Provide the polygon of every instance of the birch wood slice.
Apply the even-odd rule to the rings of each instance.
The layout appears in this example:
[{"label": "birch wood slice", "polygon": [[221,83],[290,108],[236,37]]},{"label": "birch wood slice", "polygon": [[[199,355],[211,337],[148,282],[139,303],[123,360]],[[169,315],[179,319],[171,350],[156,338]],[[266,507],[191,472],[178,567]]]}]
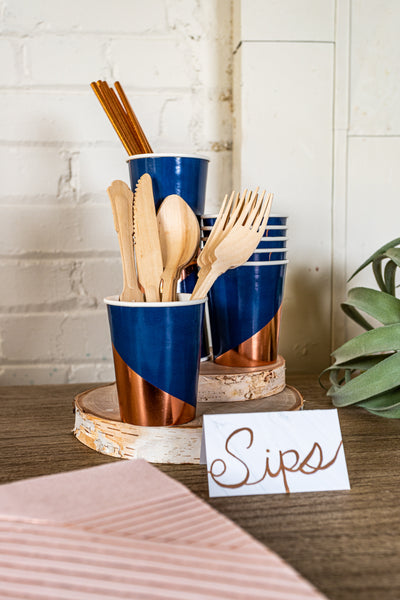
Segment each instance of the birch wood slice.
[{"label": "birch wood slice", "polygon": [[303,398],[296,388],[288,386],[280,393],[269,397],[241,402],[198,402],[196,418],[188,424],[172,427],[144,427],[121,423],[116,386],[114,383],[84,392],[75,397],[75,421],[74,434],[78,440],[90,448],[104,454],[125,459],[143,458],[149,462],[179,464],[187,463],[192,464],[199,464],[202,430],[202,414],[209,414],[247,412],[266,412],[286,410],[300,410],[303,406]]},{"label": "birch wood slice", "polygon": [[265,367],[239,368],[222,366],[211,361],[201,362],[200,369],[198,395],[198,402],[219,402],[226,401],[230,402],[265,398],[280,392],[285,389],[285,361],[282,356],[278,356],[277,361]]}]

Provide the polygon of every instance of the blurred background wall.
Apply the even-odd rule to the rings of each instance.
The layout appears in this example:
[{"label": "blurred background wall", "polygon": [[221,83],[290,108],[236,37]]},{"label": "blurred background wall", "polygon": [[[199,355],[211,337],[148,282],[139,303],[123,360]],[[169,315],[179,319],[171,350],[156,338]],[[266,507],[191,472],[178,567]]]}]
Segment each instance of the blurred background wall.
[{"label": "blurred background wall", "polygon": [[[103,297],[121,290],[121,271],[117,241],[106,189],[113,179],[129,180],[125,152],[88,84],[93,80],[121,81],[155,151],[200,153],[210,158],[206,211],[216,211],[225,193],[258,185],[276,193],[273,211],[289,215],[289,265],[283,312],[280,350],[292,371],[320,370],[328,365],[330,350],[354,333],[338,309],[345,295],[347,278],[363,259],[385,242],[399,236],[400,206],[400,78],[400,3],[395,0],[117,0],[111,3],[104,0],[0,0],[0,384],[16,384],[109,381],[114,377]],[[368,283],[368,275],[362,275],[356,283]]]}]

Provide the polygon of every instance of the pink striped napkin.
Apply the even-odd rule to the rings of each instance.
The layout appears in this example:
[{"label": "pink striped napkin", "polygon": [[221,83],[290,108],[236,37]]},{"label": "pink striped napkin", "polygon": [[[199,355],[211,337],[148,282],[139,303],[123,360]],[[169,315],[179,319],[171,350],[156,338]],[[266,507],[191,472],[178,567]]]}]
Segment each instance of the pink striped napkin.
[{"label": "pink striped napkin", "polygon": [[261,598],[283,600],[324,599],[322,595],[280,558],[193,494],[185,487],[142,460],[120,462],[78,471],[27,480],[0,486],[0,598],[43,599],[57,599],[132,598],[140,600],[173,599],[179,600],[238,599],[249,600]]}]

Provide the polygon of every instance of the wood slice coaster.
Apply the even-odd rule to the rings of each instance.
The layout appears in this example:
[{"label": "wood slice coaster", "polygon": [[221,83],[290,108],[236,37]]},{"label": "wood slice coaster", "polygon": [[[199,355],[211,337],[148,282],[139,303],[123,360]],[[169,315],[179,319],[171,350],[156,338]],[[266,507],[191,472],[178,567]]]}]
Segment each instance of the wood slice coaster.
[{"label": "wood slice coaster", "polygon": [[303,406],[303,398],[296,388],[288,386],[280,393],[269,397],[241,402],[198,402],[196,418],[188,424],[170,427],[144,427],[122,423],[120,419],[116,384],[115,383],[85,391],[75,397],[75,422],[74,433],[78,440],[90,448],[104,454],[125,459],[143,458],[150,462],[179,464],[186,463],[199,464],[202,430],[202,415],[222,413],[287,411],[300,410]]},{"label": "wood slice coaster", "polygon": [[198,395],[198,401],[203,402],[239,401],[263,398],[276,394],[285,389],[285,361],[282,356],[278,356],[277,361],[265,367],[242,368],[221,366],[211,361],[201,362],[200,369]]}]

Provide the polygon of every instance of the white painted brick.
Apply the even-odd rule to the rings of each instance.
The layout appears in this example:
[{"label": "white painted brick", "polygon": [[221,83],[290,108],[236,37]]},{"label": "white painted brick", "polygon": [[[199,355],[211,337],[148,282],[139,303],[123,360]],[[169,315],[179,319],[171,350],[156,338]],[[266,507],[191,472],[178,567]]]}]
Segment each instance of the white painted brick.
[{"label": "white painted brick", "polygon": [[169,39],[148,38],[144,39],[120,40],[115,39],[110,42],[110,58],[114,65],[114,76],[124,84],[136,86],[140,89],[179,88],[190,88],[195,78],[193,60],[191,55],[187,51],[188,46],[177,38]]},{"label": "white painted brick", "polygon": [[243,0],[234,0],[235,4],[234,15],[235,19],[234,34],[234,42],[235,48],[241,40],[250,41],[275,40],[292,41],[334,41],[335,4],[334,0],[291,0]]},{"label": "white painted brick", "polygon": [[[128,91],[131,103],[154,152],[169,152],[174,151],[193,152],[190,128],[194,109],[192,105],[193,97],[191,93],[183,90],[170,92],[164,90],[159,93],[144,94],[140,95]],[[186,150],[178,150],[184,146]]]},{"label": "white painted brick", "polygon": [[0,385],[8,386],[9,385],[34,385],[59,384],[68,383],[68,375],[70,367],[68,365],[50,364],[43,365],[32,364],[14,365],[3,365],[0,369]]},{"label": "white painted brick", "polygon": [[110,77],[110,70],[107,63],[106,48],[106,40],[100,37],[77,35],[62,36],[58,35],[38,35],[25,43],[31,83],[42,85],[87,85],[94,79],[106,79]]},{"label": "white painted brick", "polygon": [[0,164],[8,167],[1,170],[1,198],[25,197],[32,198],[50,196],[52,203],[57,195],[59,186],[60,178],[65,175],[68,169],[68,162],[66,154],[55,148],[44,147],[0,146]]},{"label": "white painted brick", "polygon": [[14,85],[19,81],[18,62],[17,54],[18,50],[17,43],[9,39],[0,39],[0,62],[1,66],[0,73],[0,85],[10,86]]},{"label": "white painted brick", "polygon": [[61,362],[81,360],[87,362],[97,360],[111,361],[111,346],[106,309],[65,313],[39,313],[4,315],[0,315],[0,319],[2,342],[1,348],[3,357],[8,362]]},{"label": "white painted brick", "polygon": [[109,251],[114,252],[118,251],[118,243],[114,228],[111,208],[107,205],[101,205],[53,206],[43,206],[40,210],[36,207],[17,205],[5,205],[0,207],[0,254],[17,254],[33,252],[49,252],[53,253],[68,252],[99,251],[103,253]]},{"label": "white painted brick", "polygon": [[228,143],[231,148],[232,138],[232,99],[230,94],[227,95],[222,91],[210,97],[205,99],[201,106],[199,118],[200,123],[197,141],[204,146],[213,148],[214,144],[216,147],[216,151],[220,151],[221,145]]},{"label": "white painted brick", "polygon": [[[105,205],[83,206],[79,207],[79,242],[83,249],[88,251],[115,252],[119,252],[118,239],[114,227],[114,222],[110,203],[107,197]],[[75,243],[75,248],[79,245]]]},{"label": "white painted brick", "polygon": [[[157,139],[157,146],[161,151],[170,152],[186,152],[190,153],[194,152],[195,146],[195,135],[196,127],[195,118],[194,99],[192,95],[186,95],[182,96],[176,95],[165,101],[159,115],[159,127]],[[201,123],[196,126],[201,128]]]},{"label": "white painted brick", "polygon": [[70,312],[63,323],[61,333],[59,337],[59,344],[61,349],[59,354],[63,361],[76,361],[80,359],[84,361],[109,361],[112,359],[110,335],[106,307],[102,306],[101,310],[91,311],[79,311],[78,313]]},{"label": "white painted brick", "polygon": [[17,91],[4,91],[0,96],[0,139],[12,142],[16,141],[53,142],[91,142],[106,141],[115,142],[118,138],[99,103],[88,82],[87,92],[68,92],[36,90],[32,89]]},{"label": "white painted brick", "polygon": [[208,39],[187,43],[196,61],[197,81],[198,85],[203,86],[206,91],[217,89],[222,90],[231,88],[232,68],[232,51],[229,36],[218,39]]},{"label": "white painted brick", "polygon": [[123,281],[121,259],[119,258],[87,259],[82,261],[81,270],[82,268],[82,284],[85,291],[88,296],[96,298],[99,304],[102,304],[105,297],[113,295],[119,295],[122,289]]},{"label": "white painted brick", "polygon": [[126,161],[127,155],[121,143],[118,147],[93,147],[81,149],[79,153],[79,169],[80,193],[81,197],[98,195],[108,202],[107,189],[114,179],[120,179],[129,184],[129,170]]},{"label": "white painted brick", "polygon": [[213,213],[218,212],[225,195],[230,194],[233,188],[232,181],[232,152],[219,151],[214,153],[209,152],[205,152],[204,155],[210,157],[208,172],[206,196],[205,213]]},{"label": "white painted brick", "polygon": [[[214,14],[215,6],[221,2],[196,2],[196,0],[175,0],[167,3],[167,17],[169,29],[175,31],[188,38],[192,38],[196,39],[204,35],[209,26],[210,30],[215,22],[210,18],[206,19],[210,14]],[[226,7],[229,9],[229,2],[225,2]]]},{"label": "white painted brick", "polygon": [[101,382],[109,383],[115,380],[114,364],[110,362],[103,361],[103,362],[93,364],[71,365],[68,374],[68,383]]},{"label": "white painted brick", "polygon": [[108,0],[71,0],[61,6],[59,2],[52,0],[38,0],[26,2],[26,0],[7,0],[4,17],[5,29],[20,32],[30,31],[93,32],[112,32],[143,33],[149,31],[164,31],[166,25],[165,2],[161,0],[152,0],[148,3],[141,0],[113,0],[112,9]]},{"label": "white painted brick", "polygon": [[71,274],[73,270],[73,264],[71,260],[9,260],[0,260],[0,267],[2,282],[2,290],[0,301],[4,311],[10,306],[14,309],[18,307],[30,306],[43,307],[64,302],[71,299],[73,295],[71,284]]},{"label": "white painted brick", "polygon": [[32,313],[30,314],[18,314],[0,315],[1,334],[2,344],[2,356],[8,361],[29,362],[50,362],[60,355],[59,339],[65,315],[61,313],[48,313],[44,314]]},{"label": "white painted brick", "polygon": [[370,0],[366,2],[355,0],[352,4],[350,108],[350,128],[352,133],[363,134],[400,134],[400,115],[398,110],[400,99],[399,66],[400,60],[400,47],[398,42],[400,17],[400,3],[396,0]]}]

